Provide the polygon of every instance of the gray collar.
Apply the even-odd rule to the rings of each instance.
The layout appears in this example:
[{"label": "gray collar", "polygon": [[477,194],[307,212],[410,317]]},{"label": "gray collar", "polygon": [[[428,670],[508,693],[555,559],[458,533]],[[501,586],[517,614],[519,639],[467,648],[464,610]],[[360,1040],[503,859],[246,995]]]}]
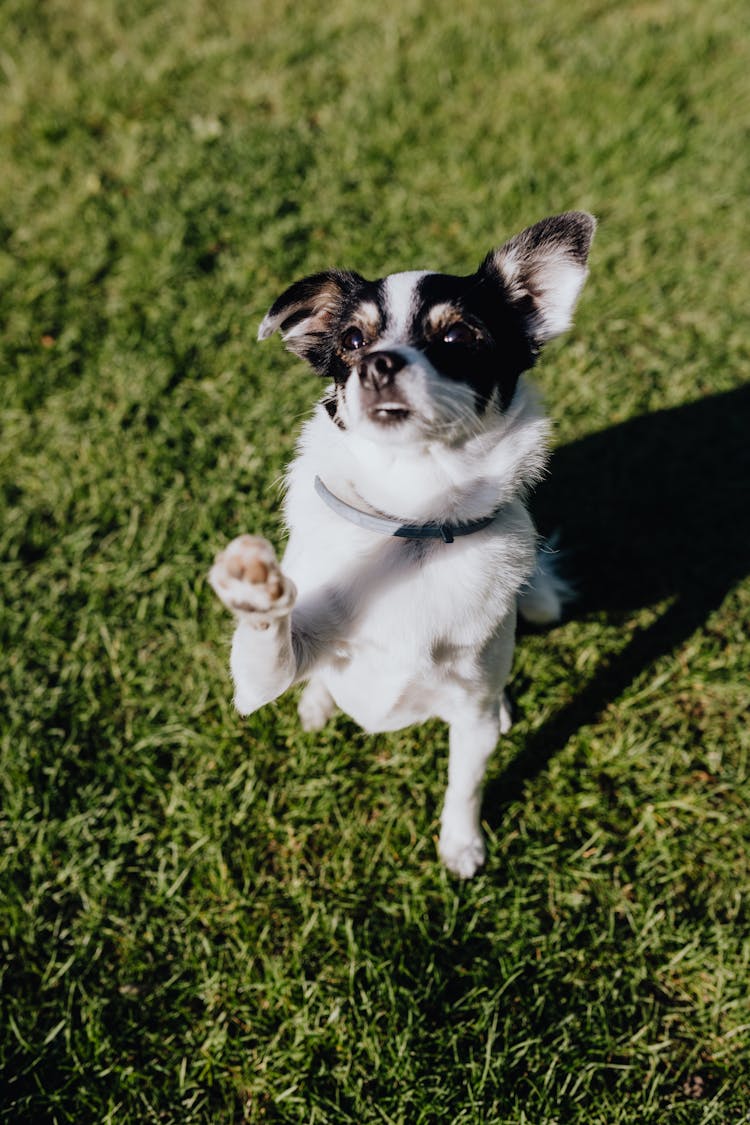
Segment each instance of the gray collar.
[{"label": "gray collar", "polygon": [[446,543],[452,543],[454,538],[469,535],[486,528],[494,519],[501,508],[496,509],[488,516],[458,524],[451,524],[432,522],[417,524],[405,523],[398,519],[364,512],[348,504],[331,492],[317,475],[314,482],[315,490],[325,503],[341,517],[358,526],[385,535],[413,539],[439,538]]}]

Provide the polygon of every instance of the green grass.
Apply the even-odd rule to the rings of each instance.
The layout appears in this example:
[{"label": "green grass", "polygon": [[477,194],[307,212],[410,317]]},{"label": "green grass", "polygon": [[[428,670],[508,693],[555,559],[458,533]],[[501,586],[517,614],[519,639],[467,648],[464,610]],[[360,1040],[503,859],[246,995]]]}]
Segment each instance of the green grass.
[{"label": "green grass", "polygon": [[[257,2],[6,0],[0,13],[0,306],[2,310],[0,856],[0,1117],[10,1122],[309,1122],[735,1125],[750,1114],[750,1050],[749,503],[747,188],[750,181],[750,19],[740,0],[512,5],[385,0],[374,7]],[[227,665],[230,624],[203,579],[215,548],[244,529],[281,539],[277,482],[318,385],[278,344],[255,344],[258,319],[282,288],[301,273],[340,264],[373,276],[402,267],[472,270],[489,248],[546,213],[588,207],[602,220],[575,332],[550,350],[536,374],[558,428],[552,476],[538,498],[541,524],[560,527],[581,597],[564,626],[520,638],[513,683],[518,722],[493,761],[485,805],[490,860],[470,885],[446,877],[434,846],[447,754],[442,725],[368,739],[343,716],[317,737],[301,733],[291,695],[243,722],[232,712]]]}]

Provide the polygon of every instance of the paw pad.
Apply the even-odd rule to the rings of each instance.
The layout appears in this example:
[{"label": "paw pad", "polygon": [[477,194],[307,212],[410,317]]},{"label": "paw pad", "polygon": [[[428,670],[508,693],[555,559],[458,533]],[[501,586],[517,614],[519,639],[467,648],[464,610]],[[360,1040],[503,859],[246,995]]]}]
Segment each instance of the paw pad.
[{"label": "paw pad", "polygon": [[243,535],[232,541],[216,558],[208,576],[210,584],[221,600],[230,610],[240,615],[251,615],[259,625],[271,617],[282,616],[290,611],[296,596],[295,585],[280,572],[273,549],[266,539],[250,535]]}]

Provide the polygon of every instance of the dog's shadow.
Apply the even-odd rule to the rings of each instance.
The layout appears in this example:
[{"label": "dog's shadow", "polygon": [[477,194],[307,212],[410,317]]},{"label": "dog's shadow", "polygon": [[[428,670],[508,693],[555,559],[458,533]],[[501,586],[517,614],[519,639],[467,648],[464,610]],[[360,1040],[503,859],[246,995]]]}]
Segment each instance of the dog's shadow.
[{"label": "dog's shadow", "polygon": [[655,623],[636,632],[626,648],[598,670],[583,691],[532,735],[512,763],[486,787],[484,814],[493,827],[501,822],[503,807],[520,796],[524,783],[538,774],[579,728],[595,721],[600,712],[656,660],[678,648],[717,608],[734,585],[750,572],[750,383],[735,390],[636,418],[557,449],[549,472],[532,505],[539,528],[544,534],[560,527],[579,596],[570,613],[576,617],[603,611],[615,624],[643,606],[667,605]]}]

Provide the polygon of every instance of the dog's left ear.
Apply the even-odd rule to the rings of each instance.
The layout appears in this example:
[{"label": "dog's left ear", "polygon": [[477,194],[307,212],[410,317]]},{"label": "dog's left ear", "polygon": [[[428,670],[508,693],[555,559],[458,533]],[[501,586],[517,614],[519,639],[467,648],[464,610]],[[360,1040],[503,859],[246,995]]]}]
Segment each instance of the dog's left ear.
[{"label": "dog's left ear", "polygon": [[479,270],[496,283],[501,283],[507,299],[521,312],[529,338],[539,347],[570,327],[573,311],[588,272],[586,263],[597,222],[589,213],[573,211],[544,219],[513,238],[487,256]]},{"label": "dog's left ear", "polygon": [[320,366],[327,349],[326,345],[332,327],[341,309],[345,295],[365,280],[352,271],[328,270],[302,279],[292,284],[273,304],[259,326],[258,339],[263,340],[279,330],[287,348],[315,366]]}]

